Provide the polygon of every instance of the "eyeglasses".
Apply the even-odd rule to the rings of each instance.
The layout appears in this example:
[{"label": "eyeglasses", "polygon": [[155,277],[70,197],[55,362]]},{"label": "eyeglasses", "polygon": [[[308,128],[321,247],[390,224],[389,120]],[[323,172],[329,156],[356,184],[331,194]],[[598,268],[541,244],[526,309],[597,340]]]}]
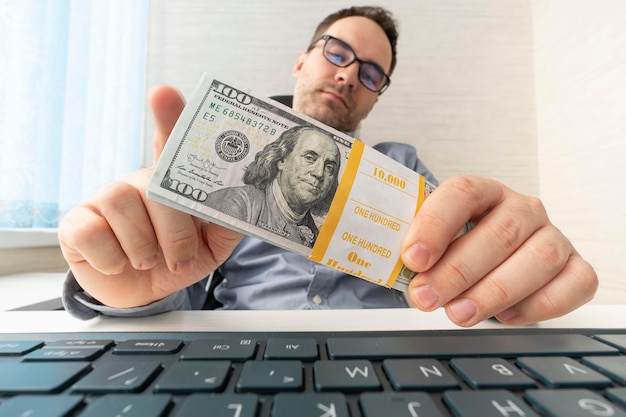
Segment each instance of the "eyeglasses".
[{"label": "eyeglasses", "polygon": [[332,64],[342,68],[347,67],[356,61],[359,63],[359,72],[358,74],[360,82],[369,90],[381,94],[387,89],[391,81],[389,77],[380,66],[374,63],[361,60],[348,44],[330,35],[324,35],[312,43],[308,49],[310,52],[320,40],[324,40],[323,51],[323,56]]}]

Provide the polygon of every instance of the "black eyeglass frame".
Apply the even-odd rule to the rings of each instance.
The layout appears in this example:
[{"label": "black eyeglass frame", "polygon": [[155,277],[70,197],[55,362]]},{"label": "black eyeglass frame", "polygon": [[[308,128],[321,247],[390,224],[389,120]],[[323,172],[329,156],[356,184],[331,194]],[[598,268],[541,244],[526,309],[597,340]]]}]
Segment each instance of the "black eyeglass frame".
[{"label": "black eyeglass frame", "polygon": [[[324,44],[322,47],[322,54],[327,61],[333,65],[338,67],[345,68],[357,61],[359,65],[359,80],[362,85],[370,91],[377,93],[380,95],[388,88],[391,82],[391,79],[379,65],[373,62],[365,61],[359,58],[349,44],[331,35],[325,34],[313,42],[312,42],[307,51],[312,50],[320,40],[324,40]],[[330,40],[333,40],[337,42],[348,51],[352,53],[353,59],[344,65],[339,65],[328,58],[324,52],[327,45]],[[362,81],[361,77],[362,69],[364,64],[370,65],[376,68],[384,77],[385,82],[383,84],[377,91],[370,88]]]}]

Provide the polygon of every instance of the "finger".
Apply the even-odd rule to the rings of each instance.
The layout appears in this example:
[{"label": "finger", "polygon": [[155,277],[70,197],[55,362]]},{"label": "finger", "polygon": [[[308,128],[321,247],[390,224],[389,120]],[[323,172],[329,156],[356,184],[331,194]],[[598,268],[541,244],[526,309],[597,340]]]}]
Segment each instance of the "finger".
[{"label": "finger", "polygon": [[568,260],[567,264],[559,274],[546,285],[520,302],[496,315],[497,320],[510,325],[524,325],[562,316],[590,301],[593,297],[598,287],[598,277],[592,266],[575,252]]},{"label": "finger", "polygon": [[194,221],[193,217],[186,213],[169,207],[147,198],[146,188],[151,169],[145,169],[131,174],[125,179],[136,191],[141,200],[141,205],[147,213],[151,228],[156,236],[156,240],[169,270],[177,273],[189,271],[198,257],[199,228]]},{"label": "finger", "polygon": [[159,86],[153,91],[150,101],[155,120],[156,130],[153,142],[154,144],[154,161],[156,162],[160,156],[165,144],[185,105],[184,99],[179,91],[169,86]]},{"label": "finger", "polygon": [[210,244],[211,257],[214,263],[212,269],[216,268],[224,262],[231,254],[234,249],[243,238],[243,234],[214,223],[203,223],[203,235]]},{"label": "finger", "polygon": [[467,176],[462,176],[449,179],[438,187],[426,200],[412,222],[402,244],[402,259],[406,267],[417,272],[422,272],[432,267],[443,254],[454,237],[469,220],[481,215],[497,205],[502,201],[506,190],[504,186],[491,180]]},{"label": "finger", "polygon": [[572,244],[551,224],[540,229],[524,242],[514,254],[461,295],[450,302],[446,305],[446,310],[451,320],[456,323],[463,326],[470,326],[495,315],[512,306],[540,289],[561,273],[573,251]]},{"label": "finger", "polygon": [[158,261],[159,246],[156,237],[150,217],[144,204],[144,200],[139,190],[132,185],[125,182],[116,182],[103,187],[88,204],[94,212],[99,211],[100,215],[106,220],[130,263],[135,269],[144,270],[152,268]]},{"label": "finger", "polygon": [[66,214],[59,228],[59,242],[64,257],[73,271],[77,265],[87,264],[104,275],[113,275],[121,273],[129,262],[115,235],[106,220],[94,211],[84,206],[78,206]]},{"label": "finger", "polygon": [[[509,196],[502,201],[477,222],[476,226],[470,232],[453,242],[445,253],[432,268],[419,274],[412,280],[410,288],[418,308],[425,310],[431,310],[439,307],[475,285],[495,268],[509,258],[514,252],[518,251],[527,239],[549,222],[542,205],[537,200],[514,193],[509,193]],[[555,229],[550,229],[565,242],[565,238]]]}]

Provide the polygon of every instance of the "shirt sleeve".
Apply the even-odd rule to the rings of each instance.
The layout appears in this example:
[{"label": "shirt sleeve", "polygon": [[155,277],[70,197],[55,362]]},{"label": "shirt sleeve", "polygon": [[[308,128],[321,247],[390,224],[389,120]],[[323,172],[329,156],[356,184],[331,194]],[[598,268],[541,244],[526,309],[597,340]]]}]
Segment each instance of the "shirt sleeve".
[{"label": "shirt sleeve", "polygon": [[115,308],[104,305],[84,291],[75,278],[71,270],[67,272],[63,288],[62,300],[65,310],[72,316],[81,320],[89,320],[101,315],[121,317],[141,317],[154,315],[175,310],[180,310],[201,309],[206,297],[206,282],[208,277],[203,280],[184,289],[174,293],[162,299],[146,305],[132,308]]}]

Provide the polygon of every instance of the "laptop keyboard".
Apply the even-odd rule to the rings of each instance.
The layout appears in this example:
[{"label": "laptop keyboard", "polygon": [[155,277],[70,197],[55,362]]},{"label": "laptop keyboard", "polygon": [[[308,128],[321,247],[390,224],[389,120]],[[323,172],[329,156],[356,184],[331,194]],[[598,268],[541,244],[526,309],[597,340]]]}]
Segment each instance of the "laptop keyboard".
[{"label": "laptop keyboard", "polygon": [[0,334],[0,417],[64,417],[68,416],[155,417],[185,416],[242,417],[369,417],[381,416],[432,417],[604,417],[626,417],[626,330],[553,330],[525,329],[354,333],[131,333]]}]

